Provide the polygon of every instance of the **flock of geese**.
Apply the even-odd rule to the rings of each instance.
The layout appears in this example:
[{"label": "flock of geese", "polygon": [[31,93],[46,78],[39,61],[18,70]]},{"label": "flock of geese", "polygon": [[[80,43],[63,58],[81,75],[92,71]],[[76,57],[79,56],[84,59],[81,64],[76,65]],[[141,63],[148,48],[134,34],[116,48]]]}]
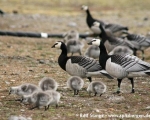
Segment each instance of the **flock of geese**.
[{"label": "flock of geese", "polygon": [[[134,77],[149,76],[150,74],[150,64],[144,61],[144,50],[150,46],[150,39],[144,36],[136,34],[132,34],[128,32],[128,27],[115,24],[107,24],[101,20],[94,19],[91,14],[89,10],[88,6],[83,5],[82,8],[87,14],[86,21],[88,26],[93,32],[97,37],[92,39],[88,44],[89,46],[86,51],[84,55],[82,55],[82,50],[84,46],[83,42],[79,38],[79,34],[77,30],[72,30],[64,34],[64,41],[58,41],[53,44],[51,48],[57,48],[61,50],[61,52],[58,58],[58,62],[59,66],[71,76],[67,81],[67,86],[74,91],[74,95],[78,95],[79,92],[82,88],[84,84],[83,78],[87,78],[90,82],[87,88],[87,91],[89,94],[94,93],[95,97],[98,93],[101,97],[101,95],[106,92],[106,86],[103,82],[99,81],[92,81],[92,77],[98,77],[102,78],[107,77],[108,79],[112,79],[116,78],[118,82],[118,90],[114,93],[120,93],[120,90],[122,79],[127,78],[131,81],[132,88],[131,93],[135,93],[134,86]],[[21,102],[35,105],[31,109],[38,108],[36,107],[44,106],[46,111],[50,105],[56,105],[57,108],[61,95],[57,90],[58,85],[56,81],[51,78],[46,77],[40,81],[38,86],[28,83],[13,87],[10,88],[10,94],[14,94],[22,96]],[[139,49],[142,53],[142,60],[136,56]],[[75,53],[78,53],[79,55],[74,56]],[[68,56],[68,53],[71,53],[71,56]]]}]

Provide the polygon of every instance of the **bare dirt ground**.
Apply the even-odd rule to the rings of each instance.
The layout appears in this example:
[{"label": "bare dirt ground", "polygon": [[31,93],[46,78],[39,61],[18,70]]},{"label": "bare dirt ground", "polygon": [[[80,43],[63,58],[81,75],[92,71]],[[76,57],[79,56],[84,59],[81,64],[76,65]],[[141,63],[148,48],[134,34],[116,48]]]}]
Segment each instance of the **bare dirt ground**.
[{"label": "bare dirt ground", "polygon": [[[66,81],[70,76],[59,67],[57,61],[60,51],[60,50],[50,48],[56,41],[63,39],[55,38],[47,38],[49,39],[39,38],[16,37],[8,36],[0,36],[0,119],[5,120],[9,118],[9,116],[13,115],[30,117],[34,120],[52,120],[57,119],[68,120],[89,119],[96,120],[101,118],[106,119],[122,119],[119,115],[149,115],[149,118],[144,118],[143,116],[139,119],[150,119],[150,76],[148,79],[147,77],[135,78],[135,93],[133,94],[130,93],[131,90],[130,81],[126,79],[123,80],[121,87],[122,94],[113,96],[113,92],[116,91],[117,85],[117,81],[107,79],[95,78],[92,80],[100,80],[104,82],[107,86],[107,92],[100,97],[98,96],[94,97],[87,94],[86,89],[89,83],[88,79],[84,79],[85,83],[84,88],[80,91],[79,96],[73,96],[73,91],[69,90],[66,86]],[[91,32],[88,28],[85,22],[85,15],[84,11],[78,10],[81,8],[74,8],[75,14],[70,13],[74,11],[67,11],[64,16],[62,12],[62,14],[26,14],[20,13],[16,14],[8,13],[0,17],[0,30],[12,31],[33,32],[60,33],[64,33],[72,29],[77,29],[80,33]],[[52,105],[48,111],[44,111],[44,108],[31,110],[28,110],[29,106],[26,106],[14,100],[18,98],[17,96],[13,95],[8,96],[8,92],[10,87],[22,84],[27,82],[36,84],[45,76],[51,77],[55,79],[59,84],[58,90],[62,95],[60,103],[57,109]],[[93,12],[91,12],[95,18],[103,20],[114,23],[122,24],[128,26],[131,32],[136,33],[140,33],[146,35],[150,30],[150,14],[149,9],[134,9],[131,11],[119,9],[115,10],[108,8],[98,9],[98,7],[94,8],[93,4]],[[150,49],[146,49],[146,61],[150,63]],[[85,39],[84,41],[85,45],[82,53],[84,53],[87,47]],[[126,116],[125,118],[131,119],[135,119],[140,116],[134,116],[129,118]],[[70,27],[70,23],[76,23],[76,27]],[[118,115],[118,116],[111,117],[108,115]],[[102,12],[98,12],[99,9]]]}]

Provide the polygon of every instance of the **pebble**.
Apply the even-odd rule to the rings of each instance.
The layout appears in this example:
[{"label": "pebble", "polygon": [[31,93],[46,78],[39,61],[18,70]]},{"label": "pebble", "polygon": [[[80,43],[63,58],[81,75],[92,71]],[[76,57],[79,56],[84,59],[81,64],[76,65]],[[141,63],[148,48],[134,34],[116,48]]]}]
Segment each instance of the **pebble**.
[{"label": "pebble", "polygon": [[21,113],[22,112],[26,111],[24,109],[20,109]]},{"label": "pebble", "polygon": [[11,82],[15,82],[17,80],[10,80]]}]

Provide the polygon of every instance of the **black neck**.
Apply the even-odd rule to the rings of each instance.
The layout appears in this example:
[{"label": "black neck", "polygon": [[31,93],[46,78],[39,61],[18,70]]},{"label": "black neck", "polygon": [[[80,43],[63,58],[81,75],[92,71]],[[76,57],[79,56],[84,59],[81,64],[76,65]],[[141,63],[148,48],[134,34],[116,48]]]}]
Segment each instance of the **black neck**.
[{"label": "black neck", "polygon": [[108,36],[104,29],[104,26],[102,25],[101,24],[99,28],[101,29],[101,36],[99,36],[103,39],[102,40],[104,44],[108,38]]},{"label": "black neck", "polygon": [[92,26],[94,21],[95,21],[90,13],[89,9],[86,10],[87,16],[86,20],[89,27],[91,27]]},{"label": "black neck", "polygon": [[59,66],[64,70],[66,70],[66,63],[68,59],[67,54],[67,48],[65,44],[63,43],[62,42],[61,49],[62,51],[58,59]]},{"label": "black neck", "polygon": [[103,69],[105,69],[107,59],[110,57],[107,52],[106,47],[105,47],[103,42],[101,42],[100,47],[99,45],[100,51],[99,62]]}]

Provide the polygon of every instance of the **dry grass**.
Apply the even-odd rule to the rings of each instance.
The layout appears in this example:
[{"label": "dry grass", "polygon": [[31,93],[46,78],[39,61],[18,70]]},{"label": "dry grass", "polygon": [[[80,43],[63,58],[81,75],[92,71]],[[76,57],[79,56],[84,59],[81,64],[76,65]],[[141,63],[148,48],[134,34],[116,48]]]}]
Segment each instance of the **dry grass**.
[{"label": "dry grass", "polygon": [[[130,85],[130,81],[124,80],[121,87],[123,94],[116,97],[124,98],[121,102],[113,101],[113,93],[117,87],[117,80],[112,80],[96,78],[96,80],[102,80],[107,86],[107,93],[100,97],[92,97],[88,96],[86,89],[89,82],[85,79],[85,84],[83,89],[78,96],[73,97],[73,91],[68,90],[66,87],[66,82],[69,77],[69,75],[62,70],[58,65],[57,61],[60,51],[56,49],[50,49],[56,40],[61,40],[56,38],[43,39],[33,38],[24,38],[5,36],[0,36],[0,107],[0,116],[1,120],[6,120],[11,115],[20,115],[30,117],[34,120],[63,119],[66,120],[89,119],[99,119],[98,116],[94,118],[89,115],[107,115],[114,114],[118,115],[123,114],[129,114],[140,115],[150,114],[150,109],[145,109],[149,106],[150,90],[150,78],[135,78],[135,94],[130,94],[131,87]],[[7,12],[11,12],[16,9],[20,13],[26,13],[24,14],[7,14],[2,17],[0,15],[0,30],[37,32],[60,33],[66,32],[71,29],[68,25],[69,22],[77,22],[77,27],[73,29],[76,29],[81,33],[89,31],[89,30],[85,22],[85,14],[80,9],[81,4],[86,4],[90,5],[91,11],[94,17],[110,22],[123,24],[129,26],[131,32],[146,34],[150,29],[149,14],[149,0],[141,1],[133,0],[132,2],[129,0],[111,0],[111,2],[99,0],[85,1],[76,0],[78,2],[66,0],[60,2],[57,0],[50,2],[47,0],[44,3],[39,0],[2,0],[0,3],[0,8]],[[19,84],[27,82],[38,84],[39,80],[45,76],[49,76],[55,79],[59,84],[58,90],[62,95],[60,105],[57,110],[53,105],[47,112],[42,109],[28,110],[28,107],[14,100],[18,97],[14,95],[8,96],[8,91],[11,86],[19,85]],[[150,57],[149,48],[146,51],[146,61],[150,62]],[[40,64],[39,60],[45,60],[44,64]],[[82,52],[84,52],[87,46],[85,41],[85,46]],[[147,17],[148,21],[144,21],[145,17]],[[85,114],[85,118],[81,115]],[[103,118],[106,119],[113,119],[111,118]]]}]

